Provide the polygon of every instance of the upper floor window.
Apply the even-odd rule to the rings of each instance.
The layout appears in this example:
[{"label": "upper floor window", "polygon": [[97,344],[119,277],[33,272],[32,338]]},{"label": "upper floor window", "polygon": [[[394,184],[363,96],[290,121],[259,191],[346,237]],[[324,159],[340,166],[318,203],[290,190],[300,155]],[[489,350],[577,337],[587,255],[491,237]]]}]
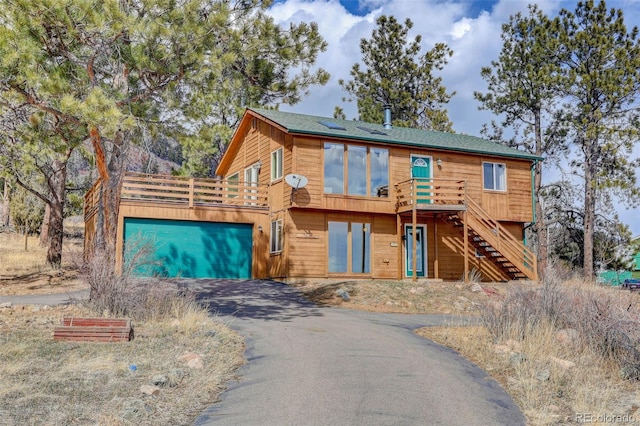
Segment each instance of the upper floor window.
[{"label": "upper floor window", "polygon": [[483,162],[483,175],[484,189],[491,190],[506,191],[506,165],[503,163]]},{"label": "upper floor window", "polygon": [[387,149],[370,147],[359,145],[349,145],[327,142],[324,145],[324,193],[331,194],[342,194],[366,196],[387,196],[388,192],[389,172],[389,155]]},{"label": "upper floor window", "polygon": [[282,178],[283,174],[283,148],[279,148],[271,153],[271,182]]}]

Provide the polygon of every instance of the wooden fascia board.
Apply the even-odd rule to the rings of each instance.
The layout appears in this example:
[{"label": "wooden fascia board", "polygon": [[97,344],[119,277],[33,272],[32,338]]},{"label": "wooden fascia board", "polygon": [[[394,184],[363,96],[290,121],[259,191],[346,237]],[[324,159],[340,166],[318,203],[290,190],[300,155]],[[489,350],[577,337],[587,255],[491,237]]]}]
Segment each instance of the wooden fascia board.
[{"label": "wooden fascia board", "polygon": [[244,135],[247,133],[247,129],[251,126],[251,120],[255,118],[276,127],[285,133],[288,133],[288,129],[273,121],[253,111],[247,109],[239,125],[234,133],[228,146],[215,172],[216,175],[220,176],[224,176],[227,172],[245,139]]}]

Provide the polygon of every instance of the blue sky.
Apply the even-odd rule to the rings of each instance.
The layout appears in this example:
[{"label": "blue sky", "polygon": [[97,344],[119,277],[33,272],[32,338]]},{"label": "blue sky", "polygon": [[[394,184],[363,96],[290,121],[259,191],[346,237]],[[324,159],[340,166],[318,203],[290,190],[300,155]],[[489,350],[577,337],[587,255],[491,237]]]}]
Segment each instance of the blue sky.
[{"label": "blue sky", "polygon": [[[315,21],[328,44],[327,51],[319,55],[317,64],[331,73],[330,83],[321,87],[312,87],[309,94],[296,106],[281,106],[281,110],[331,117],[336,106],[342,107],[349,119],[357,117],[355,104],[341,101],[345,95],[338,83],[339,79],[349,80],[349,72],[354,63],[360,60],[359,42],[361,38],[369,38],[375,26],[375,20],[381,15],[393,15],[400,21],[410,18],[415,23],[408,36],[411,40],[419,33],[422,37],[422,52],[428,51],[436,43],[444,41],[455,53],[440,75],[447,90],[456,92],[448,106],[449,116],[456,132],[479,136],[482,125],[497,118],[489,112],[478,110],[478,103],[473,96],[474,91],[486,92],[486,84],[480,76],[480,69],[496,59],[501,49],[501,25],[509,20],[510,16],[518,12],[526,12],[529,2],[517,0],[489,0],[485,1],[446,0],[278,0],[271,7],[269,12],[280,24]],[[640,26],[640,0],[608,0],[607,6],[623,9],[627,27]],[[619,202],[617,210],[623,222],[629,224],[634,235],[640,235],[640,208],[626,209]],[[535,2],[548,15],[555,16],[561,8],[575,11],[576,1],[539,0]],[[554,180],[566,169],[547,164],[545,172],[546,180]],[[640,158],[640,143],[633,155]]]}]

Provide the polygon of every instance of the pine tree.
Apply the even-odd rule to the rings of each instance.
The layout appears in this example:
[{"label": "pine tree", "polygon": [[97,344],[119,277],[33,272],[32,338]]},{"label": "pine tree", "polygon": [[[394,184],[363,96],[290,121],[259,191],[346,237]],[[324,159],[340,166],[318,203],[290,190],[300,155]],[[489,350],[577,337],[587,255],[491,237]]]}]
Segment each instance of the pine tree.
[{"label": "pine tree", "polygon": [[0,13],[0,106],[4,115],[14,115],[17,125],[3,128],[2,139],[14,141],[12,156],[32,164],[46,162],[47,168],[56,172],[54,189],[55,206],[51,206],[52,221],[59,230],[51,239],[61,244],[66,164],[73,151],[87,140],[92,145],[102,184],[101,212],[96,240],[97,247],[112,256],[115,245],[120,185],[124,174],[128,147],[143,134],[154,137],[164,134],[181,142],[186,161],[185,173],[206,174],[225,145],[245,105],[272,105],[297,102],[312,84],[325,84],[329,76],[323,69],[312,71],[318,53],[327,48],[315,24],[303,23],[282,28],[264,13],[270,2],[251,0],[232,2],[225,0],[159,0],[153,1],[99,0],[16,0],[4,3]]},{"label": "pine tree", "polygon": [[407,36],[414,23],[408,18],[403,26],[393,17],[382,16],[377,19],[377,28],[373,31],[371,39],[361,39],[360,44],[362,55],[363,68],[357,63],[353,65],[350,74],[353,79],[347,82],[340,80],[340,84],[350,95],[345,100],[357,102],[359,119],[363,121],[383,123],[383,106],[388,105],[393,109],[393,125],[447,131],[451,131],[452,126],[445,107],[454,93],[447,93],[440,77],[435,77],[432,73],[443,69],[453,52],[443,43],[436,44],[433,49],[420,56],[421,35],[416,36],[412,42],[407,45]]},{"label": "pine tree", "polygon": [[[509,22],[502,26],[502,37],[503,46],[497,61],[492,61],[491,66],[482,68],[481,74],[488,84],[488,93],[474,92],[475,98],[481,102],[480,108],[489,110],[498,115],[503,115],[503,120],[499,125],[494,123],[494,134],[492,138],[506,144],[545,158],[546,162],[554,162],[559,152],[564,152],[566,147],[564,135],[554,118],[560,95],[560,64],[558,55],[559,39],[558,22],[550,19],[535,5],[530,5],[528,16],[518,13],[510,18]],[[538,272],[541,276],[546,268],[548,255],[547,240],[547,228],[541,202],[536,202],[534,231],[535,229],[538,251]],[[542,186],[542,163],[538,161],[534,165],[534,191],[540,198]],[[514,132],[512,138],[504,141],[503,132],[506,127]]]},{"label": "pine tree", "polygon": [[627,31],[622,10],[608,9],[603,0],[596,6],[592,0],[579,2],[574,13],[563,9],[559,14],[562,32],[560,55],[564,74],[563,93],[567,101],[563,119],[570,130],[570,136],[577,156],[571,163],[575,173],[583,179],[584,197],[584,272],[586,277],[593,278],[595,229],[597,221],[597,200],[601,192],[614,192],[622,196],[622,200],[631,204],[636,203],[640,194],[636,182],[635,170],[640,164],[638,160],[631,157],[639,136],[638,119],[640,84],[640,42],[637,28]]}]

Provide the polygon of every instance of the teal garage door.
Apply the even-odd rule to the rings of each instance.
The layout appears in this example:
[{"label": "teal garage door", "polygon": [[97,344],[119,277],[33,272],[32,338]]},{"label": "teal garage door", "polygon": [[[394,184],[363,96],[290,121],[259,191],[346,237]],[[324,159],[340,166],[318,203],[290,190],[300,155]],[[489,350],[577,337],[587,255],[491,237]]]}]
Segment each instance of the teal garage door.
[{"label": "teal garage door", "polygon": [[252,253],[252,224],[180,221],[134,218],[124,218],[124,239],[125,261],[135,262],[134,274],[138,276],[153,276],[195,278],[224,278],[247,279],[251,278]]}]

